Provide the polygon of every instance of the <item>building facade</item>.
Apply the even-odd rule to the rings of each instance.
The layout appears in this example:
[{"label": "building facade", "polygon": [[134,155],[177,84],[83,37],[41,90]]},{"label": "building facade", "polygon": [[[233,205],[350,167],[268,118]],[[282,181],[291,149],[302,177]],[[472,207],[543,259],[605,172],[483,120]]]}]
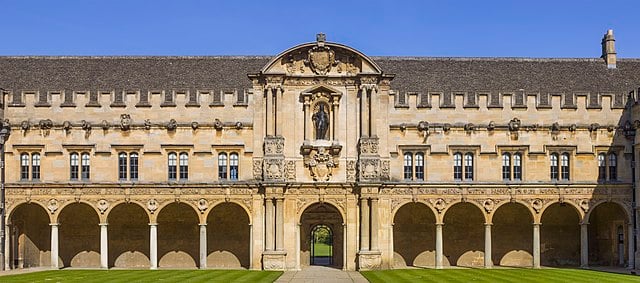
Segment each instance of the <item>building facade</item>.
[{"label": "building facade", "polygon": [[[370,57],[348,46],[327,42],[321,33],[315,42],[298,45],[274,57],[0,57],[0,86],[3,90],[2,116],[12,132],[6,144],[6,190],[5,269],[41,266],[113,268],[233,268],[295,270],[311,264],[324,264],[347,270],[388,268],[466,266],[635,266],[636,130],[640,123],[637,103],[640,84],[640,59],[617,59],[611,30],[602,40],[603,58],[575,59]],[[319,229],[329,234],[329,254],[318,254]]]}]

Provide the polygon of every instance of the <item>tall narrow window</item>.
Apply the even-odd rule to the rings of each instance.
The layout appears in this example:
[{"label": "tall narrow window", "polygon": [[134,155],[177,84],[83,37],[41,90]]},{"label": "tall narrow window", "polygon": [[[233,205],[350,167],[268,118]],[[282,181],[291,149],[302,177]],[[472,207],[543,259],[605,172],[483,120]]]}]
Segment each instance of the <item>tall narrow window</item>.
[{"label": "tall narrow window", "polygon": [[227,178],[227,154],[225,153],[220,153],[218,157],[218,179],[221,180],[226,180]]},{"label": "tall narrow window", "polygon": [[118,173],[119,179],[120,180],[126,180],[127,176],[127,155],[125,152],[121,152],[120,154],[119,152],[118,163],[118,169],[119,175]]},{"label": "tall narrow window", "polygon": [[78,153],[73,152],[70,156],[70,179],[73,180],[77,180],[79,175],[78,176],[79,168],[79,157]]},{"label": "tall narrow window", "polygon": [[461,180],[462,178],[462,154],[460,153],[455,153],[454,156],[454,179],[457,180]]},{"label": "tall narrow window", "polygon": [[415,156],[415,174],[416,180],[420,180],[420,181],[424,180],[424,154],[422,153],[417,153]]},{"label": "tall narrow window", "polygon": [[520,153],[515,153],[513,156],[513,179],[516,180],[522,180],[522,157]]},{"label": "tall narrow window", "polygon": [[168,179],[171,180],[176,180],[177,178],[177,156],[175,152],[171,152],[168,156]]},{"label": "tall narrow window", "polygon": [[558,158],[558,154],[556,153],[552,153],[550,156],[550,179],[553,180],[558,180],[559,176]]},{"label": "tall narrow window", "polygon": [[237,153],[232,153],[229,155],[230,171],[229,169],[230,176],[230,180],[237,180],[238,178],[238,162],[239,162]]},{"label": "tall narrow window", "polygon": [[180,165],[180,173],[179,171],[180,176],[180,180],[187,180],[188,178],[188,154],[184,152],[183,152],[181,153],[180,154],[180,161],[179,159]]},{"label": "tall narrow window", "polygon": [[21,174],[20,176],[21,180],[28,180],[29,176],[29,155],[30,154],[24,153],[22,154],[21,155]]},{"label": "tall narrow window", "polygon": [[563,153],[561,156],[561,174],[562,180],[569,180],[570,175],[569,162],[569,154],[567,153]]},{"label": "tall narrow window", "polygon": [[32,156],[32,180],[39,180],[40,178],[40,154],[38,153],[33,153]]},{"label": "tall narrow window", "polygon": [[134,152],[129,154],[129,168],[130,180],[137,180],[138,178],[138,154]]},{"label": "tall narrow window", "polygon": [[503,153],[502,158],[502,176],[503,180],[511,180],[511,155],[508,153]]},{"label": "tall narrow window", "polygon": [[606,178],[606,158],[604,153],[600,153],[599,155],[598,153],[598,180],[605,180]]},{"label": "tall narrow window", "polygon": [[609,156],[609,180],[617,180],[617,155],[614,153],[610,153]]},{"label": "tall narrow window", "polygon": [[465,165],[465,180],[473,180],[474,176],[473,175],[473,169],[474,171],[473,164],[473,156],[471,153],[467,153],[466,155],[465,153],[465,161],[464,159]]},{"label": "tall narrow window", "polygon": [[412,180],[413,178],[413,157],[412,153],[405,153],[404,156],[404,180]]},{"label": "tall narrow window", "polygon": [[89,153],[82,153],[81,163],[82,167],[81,174],[82,180],[86,180],[90,179],[90,157]]}]

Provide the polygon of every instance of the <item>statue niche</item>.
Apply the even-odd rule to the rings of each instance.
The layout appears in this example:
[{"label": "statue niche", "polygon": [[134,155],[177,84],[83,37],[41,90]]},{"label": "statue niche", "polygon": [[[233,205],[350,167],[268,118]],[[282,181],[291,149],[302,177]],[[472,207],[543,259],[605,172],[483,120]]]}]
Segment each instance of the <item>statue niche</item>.
[{"label": "statue niche", "polygon": [[319,103],[317,111],[313,114],[312,119],[314,123],[315,131],[315,140],[327,140],[327,134],[329,127],[329,116],[325,108],[325,103]]}]

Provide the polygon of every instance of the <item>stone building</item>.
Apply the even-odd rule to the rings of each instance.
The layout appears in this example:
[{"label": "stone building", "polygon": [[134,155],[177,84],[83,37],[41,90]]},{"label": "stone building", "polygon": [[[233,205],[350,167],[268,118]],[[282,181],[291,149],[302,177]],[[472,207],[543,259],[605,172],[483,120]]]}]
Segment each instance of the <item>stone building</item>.
[{"label": "stone building", "polygon": [[[639,125],[640,59],[617,59],[611,30],[603,38],[602,58],[589,59],[370,57],[348,46],[327,42],[321,33],[315,42],[300,44],[274,57],[0,57],[0,86],[3,90],[2,113],[12,132],[6,144],[6,268],[55,267],[300,269],[310,264],[325,264],[348,270],[382,268],[468,266],[586,266],[590,265],[635,266],[635,243],[636,129]],[[322,228],[330,237],[328,253],[318,253],[316,232]]]}]

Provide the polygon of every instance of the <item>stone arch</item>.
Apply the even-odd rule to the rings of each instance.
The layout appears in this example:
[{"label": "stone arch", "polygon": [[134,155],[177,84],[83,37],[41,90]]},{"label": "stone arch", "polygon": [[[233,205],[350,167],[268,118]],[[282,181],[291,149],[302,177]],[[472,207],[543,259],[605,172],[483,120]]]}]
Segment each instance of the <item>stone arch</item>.
[{"label": "stone arch", "polygon": [[[624,266],[628,263],[629,226],[628,215],[624,205],[618,202],[612,201],[601,201],[596,204],[589,211],[585,220],[588,224],[589,261],[589,265]],[[618,235],[620,228],[622,235]]]},{"label": "stone arch", "polygon": [[13,212],[17,210],[17,208],[21,206],[21,205],[30,204],[36,205],[43,209],[47,215],[48,219],[49,219],[50,223],[53,223],[53,214],[49,212],[48,208],[41,202],[36,200],[30,200],[28,201],[20,201],[10,206],[7,206],[7,215],[9,219],[11,219]]},{"label": "stone arch", "polygon": [[492,216],[492,249],[492,259],[494,265],[508,266],[529,267],[533,265],[533,227],[534,215],[530,209],[522,202],[507,202],[498,206],[495,210]]},{"label": "stone arch", "polygon": [[[181,201],[175,200],[177,201],[168,201],[161,203],[160,204],[153,214],[157,215],[156,216],[155,219],[157,220],[159,215],[161,214],[162,210],[169,206],[173,204],[182,204],[186,205],[192,209],[196,215],[200,215],[201,213],[199,209],[197,208],[196,204],[191,202],[185,201]],[[199,221],[202,220],[200,216],[198,217]],[[154,217],[150,217],[151,220]]]},{"label": "stone arch", "polygon": [[443,213],[443,254],[444,256],[443,265],[468,266],[484,266],[484,226],[486,219],[482,209],[470,202],[458,202],[449,206]]},{"label": "stone arch", "polygon": [[171,202],[163,207],[157,212],[158,236],[158,263],[159,267],[183,268],[195,268],[198,266],[199,252],[199,226],[200,220],[199,213],[193,209],[193,206],[185,202]]},{"label": "stone arch", "polygon": [[536,214],[537,214],[533,209],[529,203],[523,200],[511,199],[513,200],[502,201],[498,202],[492,212],[488,214],[488,220],[491,221],[487,223],[493,223],[494,219],[494,216],[496,212],[501,207],[505,205],[512,204],[517,204],[521,205],[525,208],[526,208],[533,221],[537,220],[536,219]]},{"label": "stone arch", "polygon": [[84,204],[90,207],[95,213],[98,217],[99,221],[103,220],[100,212],[95,205],[95,204],[90,202],[86,200],[77,200],[73,201],[69,200],[63,201],[58,200],[59,202],[63,202],[61,206],[57,208],[56,212],[52,214],[53,223],[59,223],[59,217],[62,211],[67,207],[76,204]]},{"label": "stone arch", "polygon": [[125,204],[133,204],[138,206],[143,209],[143,210],[147,216],[147,218],[149,222],[147,223],[151,223],[152,219],[151,214],[147,208],[146,209],[146,205],[139,201],[133,200],[127,200],[129,201],[124,200],[120,200],[112,203],[110,203],[109,207],[105,210],[104,214],[105,220],[108,220],[109,216],[109,215],[114,208],[120,205]]},{"label": "stone arch", "polygon": [[100,267],[100,218],[95,208],[85,201],[73,202],[64,205],[60,210],[57,218],[59,225],[59,254],[61,267],[88,267],[95,268]]},{"label": "stone arch", "polygon": [[435,231],[436,215],[432,209],[426,204],[422,202],[408,202],[397,209],[394,215],[393,222],[393,266],[397,268],[404,268],[408,266],[427,267],[431,267],[435,266]]},{"label": "stone arch", "polygon": [[337,211],[340,215],[341,219],[346,219],[346,213],[342,210],[340,205],[339,205],[335,202],[331,200],[326,200],[326,199],[322,201],[313,201],[306,203],[301,207],[300,207],[298,211],[299,211],[297,218],[300,221],[298,222],[302,221],[302,217],[305,211],[310,207],[315,205],[319,203],[326,203],[330,205],[337,210]]},{"label": "stone arch", "polygon": [[552,202],[542,210],[540,220],[540,240],[541,250],[540,255],[541,264],[547,266],[578,266],[580,263],[580,227],[581,217],[580,210],[576,207],[566,202]]},{"label": "stone arch", "polygon": [[575,203],[571,201],[563,201],[557,200],[559,201],[553,201],[546,203],[540,211],[540,219],[544,214],[547,209],[548,208],[554,205],[555,205],[559,204],[564,206],[565,205],[570,207],[574,209],[574,210],[578,215],[581,223],[585,218],[586,213]]},{"label": "stone arch", "polygon": [[460,200],[451,203],[441,212],[443,220],[446,215],[447,211],[454,206],[464,203],[467,203],[479,209],[481,214],[482,214],[484,223],[488,223],[490,221],[489,216],[490,215],[484,211],[486,211],[484,207],[478,203],[474,201],[464,201]]},{"label": "stone arch", "polygon": [[24,268],[50,266],[51,262],[50,236],[51,232],[49,225],[50,221],[50,217],[45,208],[39,204],[34,202],[24,202],[15,206],[9,213],[9,235],[14,235],[5,240],[9,246],[8,265],[14,268]]},{"label": "stone arch", "polygon": [[300,265],[305,266],[310,265],[311,249],[311,232],[314,227],[320,224],[327,226],[333,231],[333,252],[332,267],[338,268],[342,268],[345,264],[343,256],[345,238],[344,240],[345,219],[340,212],[338,206],[326,201],[324,202],[315,202],[307,206],[302,212],[300,216],[300,233],[299,237],[300,243]]},{"label": "stone arch", "polygon": [[149,256],[149,248],[150,244],[149,233],[149,217],[146,209],[138,203],[132,202],[120,202],[110,208],[107,215],[108,231],[108,266],[120,268],[146,268],[150,266]]},{"label": "stone arch", "polygon": [[250,220],[250,214],[239,204],[235,202],[223,202],[217,204],[208,211],[206,220],[207,228],[207,267],[220,268],[250,268],[250,235],[251,231]]},{"label": "stone arch", "polygon": [[423,205],[427,207],[432,214],[437,215],[438,215],[437,211],[431,205],[431,204],[426,201],[420,200],[415,201],[411,200],[407,200],[400,203],[395,207],[392,210],[391,215],[395,218],[396,213],[405,205],[411,203],[418,203]]},{"label": "stone arch", "polygon": [[605,203],[613,203],[618,205],[622,210],[624,214],[624,216],[627,222],[632,222],[631,217],[632,213],[630,211],[629,207],[622,202],[621,202],[617,200],[610,200],[604,199],[602,200],[596,201],[596,202],[591,205],[590,204],[590,209],[586,212],[584,217],[583,220],[584,222],[588,222],[590,218],[592,213],[595,209],[597,207]]},{"label": "stone arch", "polygon": [[249,216],[249,225],[253,225],[253,220],[251,216],[252,214],[252,210],[243,203],[241,201],[233,200],[206,200],[210,202],[209,206],[206,210],[198,212],[203,215],[201,223],[207,223],[207,219],[211,211],[217,206],[225,204],[225,203],[234,204],[238,206],[242,209],[244,213]]}]

